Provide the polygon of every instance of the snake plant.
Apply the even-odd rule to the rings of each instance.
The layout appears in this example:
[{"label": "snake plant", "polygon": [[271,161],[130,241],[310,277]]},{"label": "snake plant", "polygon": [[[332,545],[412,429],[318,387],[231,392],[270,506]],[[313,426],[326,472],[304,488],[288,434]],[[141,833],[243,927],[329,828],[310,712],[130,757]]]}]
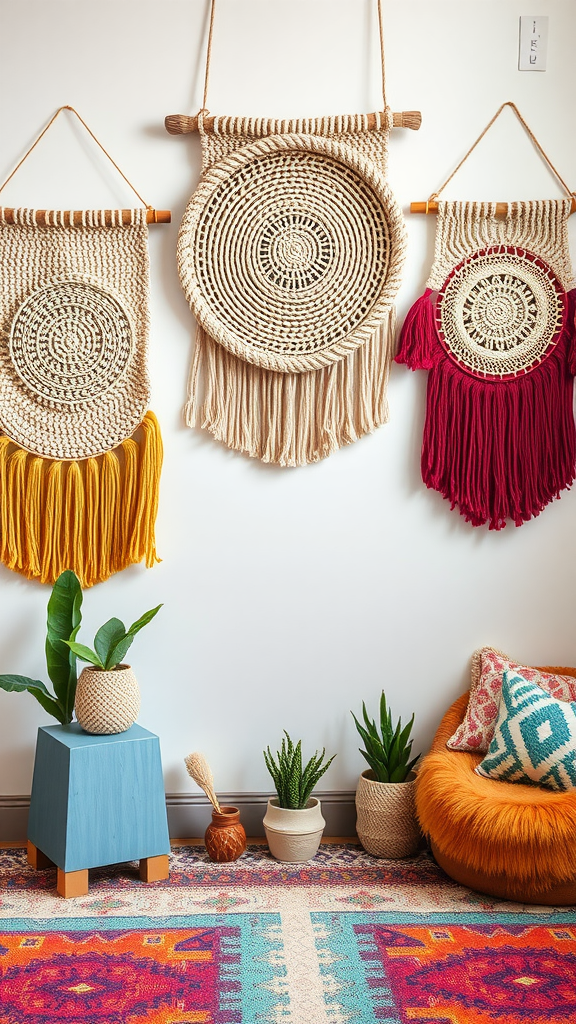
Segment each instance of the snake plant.
[{"label": "snake plant", "polygon": [[414,715],[403,729],[400,718],[393,728],[391,712],[387,706],[384,691],[382,691],[380,702],[380,733],[374,720],[370,720],[364,701],[362,705],[364,725],[359,722],[355,715],[351,712],[358,731],[367,749],[359,751],[372,768],[376,781],[398,783],[405,781],[412,768],[418,759],[418,755],[409,761],[413,741],[409,739],[414,721]]},{"label": "snake plant", "polygon": [[285,730],[281,748],[276,754],[276,760],[272,754],[269,745],[263,753],[267,768],[274,782],[278,797],[280,807],[290,809],[302,809],[306,807],[312,791],[321,777],[327,770],[334,759],[335,755],[325,762],[325,747],[321,754],[317,751],[304,767],[302,763],[302,745],[300,739],[295,745]]}]

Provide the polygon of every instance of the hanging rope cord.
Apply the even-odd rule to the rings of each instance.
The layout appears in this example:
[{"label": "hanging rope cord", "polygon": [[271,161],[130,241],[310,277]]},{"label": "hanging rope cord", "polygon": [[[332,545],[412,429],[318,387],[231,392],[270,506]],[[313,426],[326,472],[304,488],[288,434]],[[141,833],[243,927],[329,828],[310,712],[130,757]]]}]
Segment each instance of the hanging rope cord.
[{"label": "hanging rope cord", "polygon": [[71,111],[79,120],[86,130],[115,168],[137,197],[148,210],[153,210],[152,206],[146,202],[126,176],[75,109],[69,105],[65,105],[59,108],[13,170],[0,187],[0,192],[3,190],[38,144],[62,111],[67,110]]},{"label": "hanging rope cord", "polygon": [[427,203],[436,202],[440,194],[460,169],[506,107],[510,107],[513,111],[524,128],[533,143],[554,175],[563,187],[570,198],[576,197],[576,193],[571,191],[569,187],[553,164],[516,106],[512,101],[506,101],[500,107],[481,133],[452,172],[439,189],[432,193]]},{"label": "hanging rope cord", "polygon": [[[210,15],[206,60],[202,107],[199,113],[205,116],[209,111],[207,103],[211,58],[212,52],[213,35],[216,0],[211,0]],[[382,10],[382,0],[377,0],[378,21],[380,46],[383,110],[386,110],[385,66],[384,41]]]}]

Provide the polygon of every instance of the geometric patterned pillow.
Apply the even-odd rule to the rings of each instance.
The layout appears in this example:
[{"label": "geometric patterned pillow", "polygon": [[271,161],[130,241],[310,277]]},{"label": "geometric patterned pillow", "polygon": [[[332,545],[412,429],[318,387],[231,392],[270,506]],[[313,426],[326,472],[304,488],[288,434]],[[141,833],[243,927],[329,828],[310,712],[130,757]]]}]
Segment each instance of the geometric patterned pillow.
[{"label": "geometric patterned pillow", "polygon": [[495,731],[487,755],[475,769],[478,774],[490,778],[542,786],[555,790],[563,791],[576,788],[576,703],[567,703],[553,698],[540,687],[511,671],[504,671],[499,712]]},{"label": "geometric patterned pillow", "polygon": [[474,652],[472,658],[469,702],[464,719],[447,743],[448,748],[455,750],[463,750],[480,753],[487,751],[493,735],[497,717],[503,675],[506,670],[512,670],[521,675],[529,682],[533,682],[558,699],[566,701],[576,701],[576,678],[544,671],[537,668],[525,666],[510,660],[505,654],[491,647],[485,647]]}]

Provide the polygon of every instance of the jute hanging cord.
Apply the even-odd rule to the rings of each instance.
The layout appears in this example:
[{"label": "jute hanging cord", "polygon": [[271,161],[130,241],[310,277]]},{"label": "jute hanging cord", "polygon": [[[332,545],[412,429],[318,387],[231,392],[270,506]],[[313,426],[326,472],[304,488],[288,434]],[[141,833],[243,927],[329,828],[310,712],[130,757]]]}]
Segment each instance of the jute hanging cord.
[{"label": "jute hanging cord", "polygon": [[44,582],[53,582],[64,569],[73,569],[87,587],[144,558],[150,567],[157,560],[154,537],[162,447],[157,420],[148,409],[150,387],[147,366],[149,323],[149,268],[147,228],[151,207],[129,210],[54,211],[0,207],[0,425],[0,560],[13,570]]},{"label": "jute hanging cord", "polygon": [[540,146],[513,103],[504,103],[466,155],[465,160],[506,105],[511,107],[567,193],[567,199],[507,203],[440,201],[438,196],[455,172],[425,205],[435,205],[438,215],[434,261],[424,294],[409,311],[401,332],[397,362],[429,371],[426,415],[421,462],[424,483],[440,492],[473,525],[501,529],[510,520],[518,526],[531,519],[573,482],[576,472],[576,434],[573,412],[573,377],[576,370],[576,292],[568,244],[567,219],[575,207],[573,195]]},{"label": "jute hanging cord", "polygon": [[[388,136],[395,119],[384,98],[384,57],[380,0],[378,6],[382,67],[383,111],[375,114],[287,120],[210,116],[207,103],[215,8],[212,0],[203,105],[195,120],[175,115],[165,120],[172,133],[199,128],[204,174],[189,202],[180,227],[177,255],[181,283],[198,323],[186,411],[188,425],[199,424],[231,448],[286,467],[315,462],[385,422],[388,415],[386,388],[392,355],[395,299],[405,255],[406,241],[403,217],[386,181]],[[413,114],[412,127],[419,126],[419,115]]]}]

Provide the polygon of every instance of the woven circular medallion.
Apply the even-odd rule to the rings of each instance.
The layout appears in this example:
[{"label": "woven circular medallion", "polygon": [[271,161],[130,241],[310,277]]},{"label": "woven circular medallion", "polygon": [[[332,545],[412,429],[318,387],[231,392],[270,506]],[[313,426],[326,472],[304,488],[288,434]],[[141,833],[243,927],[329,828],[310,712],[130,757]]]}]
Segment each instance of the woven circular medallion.
[{"label": "woven circular medallion", "polygon": [[117,296],[96,283],[72,279],[45,284],[31,292],[15,313],[0,350],[0,403],[2,430],[19,446],[42,457],[63,460],[77,460],[99,455],[116,447],[132,434],[142,420],[149,401],[149,384],[145,361],[145,346],[135,340],[135,332],[130,315]]},{"label": "woven circular medallion", "polygon": [[132,330],[128,316],[115,297],[90,284],[77,281],[66,281],[45,286],[32,293],[19,309],[12,324],[10,340],[10,355],[17,373],[30,390],[43,398],[68,404],[75,404],[99,397],[115,383],[125,370],[132,352]]},{"label": "woven circular medallion", "polygon": [[465,370],[475,376],[497,380],[508,379],[530,372],[547,357],[556,345],[564,324],[566,312],[566,294],[551,268],[537,256],[519,247],[499,245],[473,253],[454,268],[439,293],[436,305],[436,321],[440,339],[449,356]]},{"label": "woven circular medallion", "polygon": [[315,370],[341,358],[367,340],[390,307],[398,289],[405,248],[405,231],[401,212],[378,168],[353,150],[321,137],[301,135],[268,137],[232,153],[206,171],[185,212],[179,234],[178,261],[183,289],[197,318],[208,334],[232,353],[252,363],[283,372]]}]

